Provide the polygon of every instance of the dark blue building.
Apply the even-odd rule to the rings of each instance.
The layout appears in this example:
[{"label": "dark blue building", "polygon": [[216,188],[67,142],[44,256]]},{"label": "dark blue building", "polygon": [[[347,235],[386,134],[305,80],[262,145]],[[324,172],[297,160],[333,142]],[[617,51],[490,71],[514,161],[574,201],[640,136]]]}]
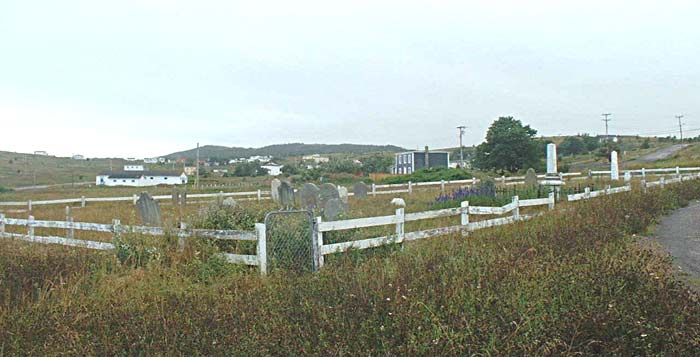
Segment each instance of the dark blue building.
[{"label": "dark blue building", "polygon": [[428,151],[426,147],[426,151],[412,151],[399,153],[395,154],[395,160],[393,173],[398,174],[409,174],[418,170],[429,167],[448,167],[449,163],[449,153],[444,151]]}]

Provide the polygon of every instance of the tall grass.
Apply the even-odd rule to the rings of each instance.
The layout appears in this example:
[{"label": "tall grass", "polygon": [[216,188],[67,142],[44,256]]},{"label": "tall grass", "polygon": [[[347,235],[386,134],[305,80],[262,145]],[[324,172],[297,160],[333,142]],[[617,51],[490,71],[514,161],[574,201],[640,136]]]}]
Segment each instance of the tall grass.
[{"label": "tall grass", "polygon": [[341,256],[318,274],[277,273],[265,278],[215,259],[215,247],[204,243],[191,245],[185,252],[169,252],[166,258],[139,265],[121,265],[109,256],[68,249],[0,241],[0,351],[9,354],[172,354],[293,355],[304,354],[331,355],[440,354],[529,355],[550,354],[693,355],[700,349],[700,306],[697,295],[689,291],[675,276],[670,259],[638,243],[636,237],[661,215],[700,196],[700,182],[687,182],[644,194],[634,191],[568,206],[527,222],[472,233],[468,238],[453,236],[417,242],[379,254],[358,255],[355,251]]}]

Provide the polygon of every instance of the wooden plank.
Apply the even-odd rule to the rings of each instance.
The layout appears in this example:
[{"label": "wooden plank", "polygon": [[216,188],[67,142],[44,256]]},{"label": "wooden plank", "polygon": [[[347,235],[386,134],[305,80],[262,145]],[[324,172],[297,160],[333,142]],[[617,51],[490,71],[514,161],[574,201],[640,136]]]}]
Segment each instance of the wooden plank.
[{"label": "wooden plank", "polygon": [[325,245],[321,246],[321,254],[326,255],[336,253],[344,252],[350,249],[366,249],[380,246],[388,244],[392,244],[396,242],[396,236],[386,236],[366,239]]},{"label": "wooden plank", "polygon": [[541,205],[549,205],[551,199],[547,198],[540,198],[538,199],[533,199],[521,200],[519,201],[520,207],[540,206]]},{"label": "wooden plank", "polygon": [[101,250],[110,250],[114,249],[114,245],[110,243],[91,241],[49,236],[32,236],[10,233],[5,233],[4,236],[19,240],[35,243],[50,244],[55,244]]},{"label": "wooden plank", "polygon": [[461,208],[449,208],[445,209],[430,211],[411,213],[405,214],[405,221],[413,221],[425,219],[431,219],[436,218],[453,216],[461,214]]},{"label": "wooden plank", "polygon": [[70,223],[65,221],[34,221],[34,226],[42,228],[56,228],[67,229],[72,228],[76,230],[94,231],[103,232],[111,232],[113,228],[113,225],[93,223],[83,222],[74,222]]},{"label": "wooden plank", "polygon": [[389,225],[399,223],[396,215],[389,216],[384,216],[363,218],[335,221],[321,222],[318,227],[319,231],[322,232],[334,231],[352,229],[376,226]]},{"label": "wooden plank", "polygon": [[452,234],[461,232],[463,227],[460,225],[455,225],[457,226],[452,226],[440,228],[411,232],[405,233],[404,241],[411,241],[416,240],[438,236]]},{"label": "wooden plank", "polygon": [[225,253],[220,253],[229,263],[240,264],[245,264],[251,266],[257,266],[259,265],[257,256],[253,255],[245,255]]},{"label": "wooden plank", "polygon": [[219,240],[230,240],[253,241],[257,241],[257,234],[253,231],[245,231],[223,230],[214,230],[196,229],[185,231],[186,236],[194,236],[207,238]]},{"label": "wooden plank", "polygon": [[515,219],[511,216],[509,217],[498,218],[482,221],[469,223],[467,230],[472,231],[490,227],[503,225],[515,222]]},{"label": "wooden plank", "polygon": [[482,215],[500,215],[505,213],[503,207],[498,207],[476,206],[469,206],[469,214]]}]

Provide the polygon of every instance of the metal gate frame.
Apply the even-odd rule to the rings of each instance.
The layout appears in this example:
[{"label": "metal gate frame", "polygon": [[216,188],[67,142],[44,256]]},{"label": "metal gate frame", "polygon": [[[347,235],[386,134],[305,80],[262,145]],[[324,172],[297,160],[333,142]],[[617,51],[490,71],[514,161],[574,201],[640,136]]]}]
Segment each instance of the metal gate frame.
[{"label": "metal gate frame", "polygon": [[[309,210],[279,210],[269,212],[265,215],[264,222],[266,233],[266,241],[269,241],[270,229],[269,230],[270,217],[281,215],[304,214],[308,216],[309,228],[309,243],[312,249],[312,272],[317,272],[319,269],[319,263],[320,251],[317,243],[316,234],[316,222],[313,211]],[[265,254],[268,258],[270,256],[266,250]],[[267,243],[264,249],[267,250]]]}]

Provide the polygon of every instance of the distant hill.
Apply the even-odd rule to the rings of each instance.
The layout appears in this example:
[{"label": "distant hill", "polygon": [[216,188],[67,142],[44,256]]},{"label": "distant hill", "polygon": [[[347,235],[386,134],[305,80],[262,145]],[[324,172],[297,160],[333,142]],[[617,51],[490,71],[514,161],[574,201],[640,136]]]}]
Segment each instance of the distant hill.
[{"label": "distant hill", "polygon": [[[220,158],[224,159],[239,158],[254,156],[264,156],[285,157],[315,154],[354,153],[387,152],[397,152],[406,150],[400,147],[391,145],[368,145],[346,144],[313,144],[291,143],[289,144],[280,144],[267,146],[259,148],[251,148],[229,147],[209,145],[200,147],[200,158]],[[164,156],[170,159],[175,159],[185,157],[193,160],[196,156],[196,148],[188,150],[174,153]]]}]

